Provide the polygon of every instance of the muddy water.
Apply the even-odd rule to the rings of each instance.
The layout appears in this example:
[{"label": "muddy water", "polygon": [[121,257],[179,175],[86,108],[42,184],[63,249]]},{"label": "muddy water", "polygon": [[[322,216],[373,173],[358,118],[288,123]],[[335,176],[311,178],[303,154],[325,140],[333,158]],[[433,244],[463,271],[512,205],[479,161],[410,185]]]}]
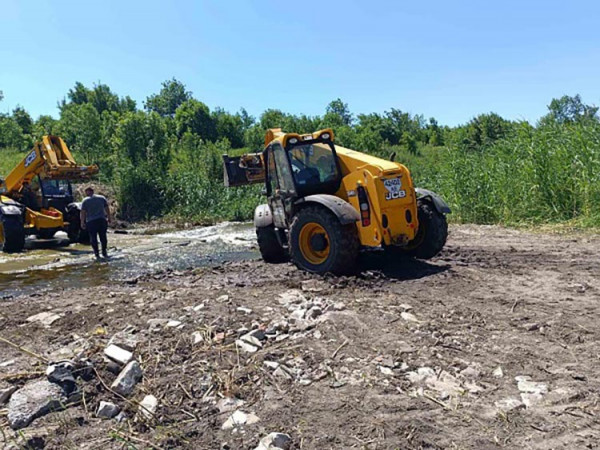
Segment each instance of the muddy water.
[{"label": "muddy water", "polygon": [[254,229],[250,223],[224,223],[213,226],[155,234],[141,230],[124,234],[109,233],[109,260],[96,262],[90,246],[80,245],[69,245],[65,234],[59,232],[55,239],[45,241],[27,240],[26,252],[10,255],[0,253],[0,298],[8,298],[25,293],[99,285],[111,280],[123,280],[159,270],[170,269],[178,270],[215,264],[226,261],[257,257]]}]

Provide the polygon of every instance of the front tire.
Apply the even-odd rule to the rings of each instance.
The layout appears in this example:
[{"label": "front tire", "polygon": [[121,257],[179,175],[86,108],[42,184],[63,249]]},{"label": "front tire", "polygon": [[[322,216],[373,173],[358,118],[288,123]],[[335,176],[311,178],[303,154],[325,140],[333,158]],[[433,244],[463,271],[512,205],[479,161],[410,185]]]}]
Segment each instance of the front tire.
[{"label": "front tire", "polygon": [[23,216],[19,215],[1,216],[1,233],[0,237],[2,240],[1,244],[2,246],[2,251],[6,253],[13,253],[23,251],[25,244],[25,232],[23,220]]},{"label": "front tire", "polygon": [[413,241],[409,246],[412,247],[408,252],[409,255],[419,259],[430,259],[439,254],[443,248],[446,242],[448,234],[448,227],[445,215],[439,212],[430,202],[420,201],[418,205],[418,215],[419,227],[417,235]]},{"label": "front tire", "polygon": [[276,231],[273,225],[268,225],[270,226],[256,228],[257,240],[260,252],[263,260],[268,263],[280,263],[285,262],[290,258],[286,250],[281,244],[276,234]]},{"label": "front tire", "polygon": [[309,272],[343,274],[355,272],[359,248],[359,240],[355,224],[342,225],[334,214],[325,208],[317,206],[309,206],[302,209],[295,215],[290,228],[289,239],[290,255],[296,266]]}]

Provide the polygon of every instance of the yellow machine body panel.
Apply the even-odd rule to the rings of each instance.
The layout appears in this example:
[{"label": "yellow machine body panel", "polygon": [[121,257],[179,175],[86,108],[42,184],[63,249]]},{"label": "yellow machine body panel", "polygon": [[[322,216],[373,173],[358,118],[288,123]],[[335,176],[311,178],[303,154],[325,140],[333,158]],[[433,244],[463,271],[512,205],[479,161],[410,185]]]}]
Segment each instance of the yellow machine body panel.
[{"label": "yellow machine body panel", "polygon": [[[74,159],[65,142],[59,136],[47,135],[42,140],[35,143],[33,148],[25,157],[0,183],[1,200],[13,199],[19,201],[24,183],[31,183],[36,176],[49,180],[84,180],[98,173],[99,169],[97,165],[86,166],[77,164]],[[38,212],[27,207],[25,217],[25,228],[38,230],[63,228],[67,225],[63,218],[63,214],[54,208],[42,209]]]}]

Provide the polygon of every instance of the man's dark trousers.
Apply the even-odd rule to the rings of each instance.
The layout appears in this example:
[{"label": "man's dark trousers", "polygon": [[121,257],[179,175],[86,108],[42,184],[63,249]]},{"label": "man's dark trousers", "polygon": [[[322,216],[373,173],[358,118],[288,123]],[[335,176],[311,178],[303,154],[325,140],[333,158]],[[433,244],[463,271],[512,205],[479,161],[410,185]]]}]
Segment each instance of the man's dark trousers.
[{"label": "man's dark trousers", "polygon": [[86,227],[88,231],[90,237],[90,241],[93,249],[96,256],[99,256],[98,241],[98,237],[99,237],[102,249],[103,256],[106,256],[107,246],[107,233],[108,223],[105,218],[99,218],[86,223]]}]

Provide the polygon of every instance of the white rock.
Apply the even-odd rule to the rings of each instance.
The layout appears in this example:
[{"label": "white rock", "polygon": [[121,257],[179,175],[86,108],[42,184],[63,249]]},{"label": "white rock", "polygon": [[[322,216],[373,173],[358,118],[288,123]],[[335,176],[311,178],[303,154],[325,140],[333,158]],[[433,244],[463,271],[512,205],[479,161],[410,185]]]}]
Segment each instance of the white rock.
[{"label": "white rock", "polygon": [[397,305],[401,308],[407,311],[413,309],[411,305],[404,303],[399,305]]},{"label": "white rock", "polygon": [[229,296],[225,294],[218,297],[216,299],[217,302],[227,302],[229,300]]},{"label": "white rock", "polygon": [[402,319],[406,321],[418,323],[419,321],[415,315],[411,313],[407,312],[403,312],[400,314]]},{"label": "white rock", "polygon": [[138,361],[130,361],[120,373],[112,384],[111,387],[114,391],[121,395],[126,396],[131,394],[136,384],[141,380],[143,373]]},{"label": "white rock", "polygon": [[97,417],[110,419],[116,416],[120,411],[120,407],[110,402],[101,401],[96,414]]},{"label": "white rock", "polygon": [[116,345],[112,344],[105,347],[104,353],[108,358],[122,365],[126,364],[132,360],[133,356],[132,352],[119,347]]},{"label": "white rock", "polygon": [[194,331],[196,332],[192,333],[193,344],[196,345],[202,342],[203,342],[204,339],[202,333],[199,331]]},{"label": "white rock", "polygon": [[245,403],[242,399],[230,398],[226,397],[219,400],[216,405],[220,412],[221,413],[231,412],[244,405]]},{"label": "white rock", "polygon": [[315,319],[324,313],[320,306],[313,306],[313,307],[309,309],[306,313],[306,317],[309,319]]},{"label": "white rock", "polygon": [[245,314],[250,314],[254,311],[252,309],[244,307],[237,307],[236,310]]},{"label": "white rock", "polygon": [[504,412],[509,412],[517,409],[521,409],[526,406],[520,401],[514,398],[506,398],[495,402],[495,406],[500,410]]},{"label": "white rock", "polygon": [[505,375],[504,374],[502,367],[499,366],[493,371],[492,376],[496,378],[501,378]]},{"label": "white rock", "polygon": [[205,308],[205,304],[203,303],[200,304],[195,306],[194,305],[193,309],[196,313],[197,312]]},{"label": "white rock", "polygon": [[548,392],[548,388],[546,384],[542,383],[538,383],[533,381],[531,381],[530,377],[526,376],[518,376],[514,378],[517,382],[517,386],[520,391],[526,393],[541,394],[545,394]]},{"label": "white rock", "polygon": [[228,430],[238,426],[249,425],[256,423],[260,420],[257,416],[252,413],[247,414],[240,410],[236,410],[233,414],[232,413],[222,426],[222,430]]},{"label": "white rock", "polygon": [[327,286],[322,280],[314,279],[312,280],[306,280],[301,283],[302,289],[303,291],[310,292],[319,292],[324,290]]},{"label": "white rock", "polygon": [[236,346],[242,350],[248,353],[254,353],[258,351],[259,347],[251,344],[243,340],[239,339],[235,341]]},{"label": "white rock", "polygon": [[272,369],[276,369],[278,368],[280,364],[278,362],[272,361],[263,361],[263,364],[268,367]]},{"label": "white rock", "polygon": [[291,438],[289,435],[281,433],[270,433],[270,434],[262,438],[259,443],[255,450],[289,450],[292,442]]},{"label": "white rock", "polygon": [[41,324],[46,327],[48,327],[61,318],[61,315],[50,312],[42,312],[29,317],[26,320],[31,323],[33,322],[37,322]]},{"label": "white rock", "polygon": [[279,298],[278,300],[280,304],[287,305],[295,303],[300,303],[306,301],[306,297],[302,293],[302,292],[296,289],[293,289],[279,294]]},{"label": "white rock", "polygon": [[290,318],[296,320],[300,320],[304,319],[305,313],[306,315],[307,310],[302,308],[300,308],[295,310],[291,313]]},{"label": "white rock", "polygon": [[380,370],[382,374],[390,376],[391,375],[393,375],[393,371],[391,368],[383,366],[379,366],[379,370]]},{"label": "white rock", "polygon": [[166,323],[165,327],[170,328],[181,328],[183,324],[182,323],[181,321],[177,320],[170,320]]},{"label": "white rock", "polygon": [[0,363],[0,367],[7,367],[15,364],[15,360],[10,360]]},{"label": "white rock", "polygon": [[158,400],[155,396],[151,395],[146,395],[140,403],[139,410],[140,414],[147,419],[151,419],[154,415],[156,411],[158,404]]},{"label": "white rock", "polygon": [[332,305],[332,309],[335,311],[341,311],[346,309],[346,306],[344,302],[336,302]]},{"label": "white rock", "polygon": [[147,322],[151,331],[156,331],[160,329],[166,325],[169,321],[168,319],[157,318],[155,319],[149,319]]},{"label": "white rock", "polygon": [[480,371],[476,368],[473,366],[469,366],[460,372],[462,376],[466,377],[467,378],[478,378],[480,375]]}]

